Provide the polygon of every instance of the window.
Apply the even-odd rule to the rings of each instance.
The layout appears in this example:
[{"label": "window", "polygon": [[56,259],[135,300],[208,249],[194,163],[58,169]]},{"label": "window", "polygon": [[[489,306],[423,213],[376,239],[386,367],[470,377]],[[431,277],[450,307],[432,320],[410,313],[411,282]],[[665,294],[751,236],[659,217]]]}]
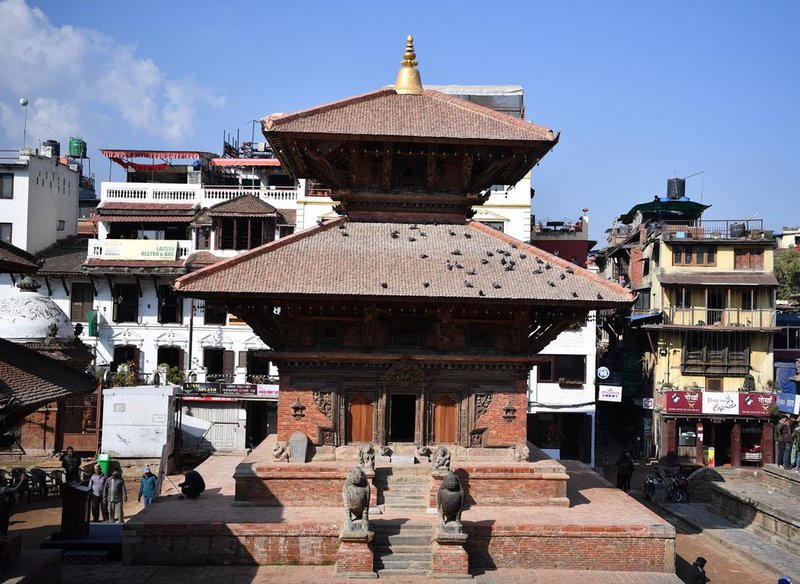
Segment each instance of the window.
[{"label": "window", "polygon": [[205,348],[203,352],[203,364],[207,371],[207,379],[212,382],[215,381],[232,381],[234,374],[234,352],[218,348]]},{"label": "window", "polygon": [[119,365],[127,364],[131,363],[137,371],[141,360],[141,352],[136,346],[129,345],[114,346],[113,360],[110,366],[111,372],[117,372]]},{"label": "window", "polygon": [[227,321],[227,311],[226,306],[221,304],[210,301],[205,301],[204,314],[204,325],[226,325]]},{"label": "window", "polygon": [[634,312],[645,312],[650,311],[651,305],[650,288],[640,290],[633,308]]},{"label": "window", "polygon": [[586,378],[586,360],[584,355],[553,355],[549,356],[543,356],[542,360],[537,362],[537,381],[542,382],[556,382],[571,385],[584,385]]},{"label": "window", "polygon": [[756,291],[753,289],[746,289],[741,292],[742,297],[741,306],[743,310],[750,310],[754,309],[755,305]]},{"label": "window", "polygon": [[723,391],[723,378],[714,378],[708,377],[705,381],[705,390],[711,392],[719,392]]},{"label": "window", "polygon": [[12,242],[12,223],[0,223],[0,241],[2,241],[11,244]]},{"label": "window", "polygon": [[774,341],[774,349],[793,350],[800,350],[800,327],[792,326],[784,326],[775,334]]},{"label": "window", "polygon": [[214,226],[216,237],[216,248],[240,250],[251,249],[275,240],[275,218],[254,217],[252,218],[218,218],[214,220]]},{"label": "window", "polygon": [[396,347],[415,348],[423,346],[426,330],[425,324],[421,319],[407,318],[400,318],[394,320],[392,324],[392,345]]},{"label": "window", "polygon": [[698,375],[715,377],[734,376],[744,376],[750,372],[750,355],[749,336],[745,333],[724,333],[697,331],[688,334],[685,339],[681,357],[681,375]]},{"label": "window", "polygon": [[492,228],[500,232],[504,232],[504,222],[502,221],[483,221],[482,223],[487,226]]},{"label": "window", "polygon": [[138,322],[138,286],[135,284],[118,284],[114,286],[113,309],[113,322]]},{"label": "window", "polygon": [[94,297],[93,285],[86,283],[72,283],[70,299],[71,299],[71,313],[70,317],[73,322],[89,322],[89,311],[92,309]]},{"label": "window", "polygon": [[336,347],[341,345],[343,337],[343,333],[342,328],[339,323],[331,322],[322,322],[315,325],[316,339],[316,344],[318,347],[331,348]]},{"label": "window", "polygon": [[712,266],[716,265],[716,249],[712,246],[684,245],[678,245],[673,247],[673,265],[679,265],[690,266],[694,265],[701,266]]},{"label": "window", "polygon": [[182,298],[175,293],[171,286],[167,285],[162,285],[157,288],[158,296],[158,321],[161,323],[174,323],[181,324],[183,321]]},{"label": "window", "polygon": [[199,227],[196,231],[196,249],[201,250],[206,250],[210,249],[210,234],[211,230],[210,227]]},{"label": "window", "polygon": [[674,290],[674,299],[673,303],[676,308],[691,308],[691,289],[686,287],[680,287]]},{"label": "window", "polygon": [[0,199],[13,199],[13,187],[14,175],[11,173],[0,173]]},{"label": "window", "polygon": [[762,270],[764,266],[763,259],[764,253],[762,249],[738,248],[734,250],[734,270]]},{"label": "window", "polygon": [[253,350],[247,351],[240,351],[238,366],[246,368],[247,376],[248,383],[266,383],[270,381],[270,363],[269,359],[264,357],[262,351]]}]

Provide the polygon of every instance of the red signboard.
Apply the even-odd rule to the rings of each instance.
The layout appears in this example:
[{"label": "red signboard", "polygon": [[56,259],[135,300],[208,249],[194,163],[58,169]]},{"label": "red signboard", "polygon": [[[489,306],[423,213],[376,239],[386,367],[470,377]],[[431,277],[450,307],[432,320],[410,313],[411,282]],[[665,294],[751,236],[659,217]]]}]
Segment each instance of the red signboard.
[{"label": "red signboard", "polygon": [[667,413],[677,413],[698,414],[702,413],[702,405],[701,392],[673,391],[669,391],[664,395],[666,396],[665,407]]},{"label": "red signboard", "polygon": [[773,394],[749,393],[739,393],[739,415],[758,416],[769,416],[769,408],[776,403],[776,396]]}]

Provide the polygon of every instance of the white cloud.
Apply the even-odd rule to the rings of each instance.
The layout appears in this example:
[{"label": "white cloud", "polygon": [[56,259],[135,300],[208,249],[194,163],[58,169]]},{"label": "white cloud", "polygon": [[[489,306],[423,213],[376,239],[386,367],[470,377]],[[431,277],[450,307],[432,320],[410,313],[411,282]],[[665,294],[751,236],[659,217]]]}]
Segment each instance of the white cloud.
[{"label": "white cloud", "polygon": [[124,45],[98,31],[66,25],[58,27],[52,24],[42,10],[30,6],[23,0],[0,0],[0,36],[3,40],[3,55],[0,59],[0,127],[7,143],[17,144],[22,135],[24,113],[18,102],[20,96],[29,97],[28,126],[29,144],[49,138],[64,138],[79,133],[88,138],[111,138],[91,134],[103,134],[110,121],[118,118],[136,132],[157,137],[173,144],[187,141],[193,134],[197,107],[201,105],[216,108],[224,107],[224,99],[219,92],[189,79],[170,78],[152,59],[137,55],[135,47]]}]

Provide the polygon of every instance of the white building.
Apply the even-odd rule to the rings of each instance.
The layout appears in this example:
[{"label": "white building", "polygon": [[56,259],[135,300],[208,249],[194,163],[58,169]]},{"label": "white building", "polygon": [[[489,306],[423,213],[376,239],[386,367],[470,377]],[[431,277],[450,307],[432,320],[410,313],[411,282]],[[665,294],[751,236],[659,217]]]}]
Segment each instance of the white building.
[{"label": "white building", "polygon": [[67,166],[66,161],[55,154],[43,156],[34,149],[24,149],[19,151],[4,151],[10,157],[0,157],[0,240],[10,243],[31,253],[38,253],[58,240],[76,234],[79,204],[80,173],[75,166]]}]

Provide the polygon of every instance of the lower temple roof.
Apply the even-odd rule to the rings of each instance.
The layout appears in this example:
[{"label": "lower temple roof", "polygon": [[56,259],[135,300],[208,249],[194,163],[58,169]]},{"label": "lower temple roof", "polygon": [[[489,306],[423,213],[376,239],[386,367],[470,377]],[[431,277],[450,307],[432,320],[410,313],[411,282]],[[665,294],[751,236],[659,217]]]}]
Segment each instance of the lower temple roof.
[{"label": "lower temple roof", "polygon": [[522,301],[527,304],[572,305],[594,308],[628,305],[636,299],[633,293],[578,266],[477,222],[469,221],[462,225],[353,222],[343,218],[300,232],[176,279],[174,285],[179,292],[191,296],[241,295],[246,296],[286,296],[305,295],[374,298],[424,298]]}]

